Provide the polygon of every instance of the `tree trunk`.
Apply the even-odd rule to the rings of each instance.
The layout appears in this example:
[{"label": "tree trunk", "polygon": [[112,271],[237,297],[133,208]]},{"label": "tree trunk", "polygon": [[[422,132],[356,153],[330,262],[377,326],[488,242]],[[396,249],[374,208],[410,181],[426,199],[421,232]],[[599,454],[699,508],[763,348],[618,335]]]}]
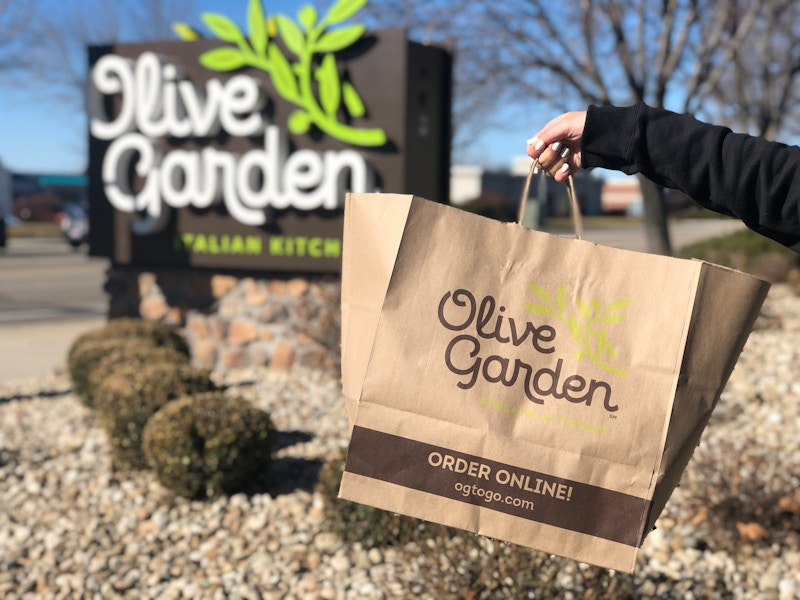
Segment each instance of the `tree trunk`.
[{"label": "tree trunk", "polygon": [[666,207],[663,196],[663,188],[641,175],[637,175],[642,191],[644,210],[644,221],[649,253],[672,256],[672,248],[667,221]]}]

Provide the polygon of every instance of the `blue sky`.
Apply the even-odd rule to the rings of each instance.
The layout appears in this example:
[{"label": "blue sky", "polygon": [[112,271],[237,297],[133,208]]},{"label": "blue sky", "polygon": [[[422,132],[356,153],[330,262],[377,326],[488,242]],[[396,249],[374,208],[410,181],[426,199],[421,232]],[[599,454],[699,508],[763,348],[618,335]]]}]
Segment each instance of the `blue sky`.
[{"label": "blue sky", "polygon": [[[85,116],[60,106],[46,97],[48,93],[46,85],[38,86],[34,93],[22,93],[5,84],[0,75],[0,162],[14,172],[33,173],[81,173],[87,165],[86,148],[87,127]],[[458,161],[493,167],[509,167],[513,157],[524,154],[525,140],[550,118],[533,117],[522,122],[516,110],[514,117],[506,119],[508,127],[492,126],[460,145],[455,157]],[[195,0],[196,12],[184,19],[191,24],[199,24],[201,12],[221,12],[243,26],[248,0]],[[263,0],[262,5],[267,13],[283,12],[293,15],[308,1],[290,0]],[[322,11],[331,4],[325,0],[309,0]]]}]

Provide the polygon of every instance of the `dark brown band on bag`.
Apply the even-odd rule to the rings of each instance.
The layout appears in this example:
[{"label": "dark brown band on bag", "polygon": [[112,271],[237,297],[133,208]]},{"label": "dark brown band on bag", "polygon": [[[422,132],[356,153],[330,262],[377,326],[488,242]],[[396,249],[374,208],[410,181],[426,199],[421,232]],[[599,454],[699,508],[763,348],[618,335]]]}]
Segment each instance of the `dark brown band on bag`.
[{"label": "dark brown band on bag", "polygon": [[353,431],[345,471],[501,512],[518,517],[636,547],[641,543],[643,523],[650,504],[645,499],[595,486],[552,476],[374,430],[356,426]]}]

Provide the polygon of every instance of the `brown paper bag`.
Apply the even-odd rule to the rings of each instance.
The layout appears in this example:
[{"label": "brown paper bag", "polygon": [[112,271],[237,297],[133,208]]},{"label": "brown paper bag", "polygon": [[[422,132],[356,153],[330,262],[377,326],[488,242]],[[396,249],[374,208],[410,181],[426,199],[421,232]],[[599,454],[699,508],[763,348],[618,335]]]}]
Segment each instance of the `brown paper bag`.
[{"label": "brown paper bag", "polygon": [[606,567],[632,572],[637,551],[678,482],[730,374],[767,293],[768,284],[750,276],[711,264],[621,250],[497,222],[408,195],[350,194],[346,201],[342,301],[342,380],[352,432],[340,497]]}]

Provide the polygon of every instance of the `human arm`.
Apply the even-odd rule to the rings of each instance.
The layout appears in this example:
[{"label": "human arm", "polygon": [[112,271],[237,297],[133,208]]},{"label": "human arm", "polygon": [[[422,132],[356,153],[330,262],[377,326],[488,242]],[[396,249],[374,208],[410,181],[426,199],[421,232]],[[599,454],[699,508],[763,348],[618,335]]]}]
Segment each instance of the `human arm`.
[{"label": "human arm", "polygon": [[[800,252],[800,148],[770,141],[757,137],[734,133],[728,128],[702,123],[693,117],[651,107],[641,103],[630,107],[589,107],[577,152],[580,168],[602,167],[630,174],[639,173],[658,184],[680,190],[708,209],[738,218],[755,231]],[[552,121],[558,126],[547,131],[548,135],[557,135],[559,126],[573,140],[575,136],[560,117]]]}]

